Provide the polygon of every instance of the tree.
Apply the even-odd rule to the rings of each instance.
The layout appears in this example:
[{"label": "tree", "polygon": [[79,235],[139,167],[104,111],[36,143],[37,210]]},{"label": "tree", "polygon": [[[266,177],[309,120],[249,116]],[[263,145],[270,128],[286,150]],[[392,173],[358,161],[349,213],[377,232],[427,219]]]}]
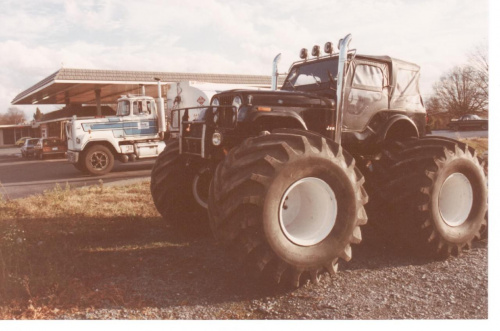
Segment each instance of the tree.
[{"label": "tree", "polygon": [[6,113],[2,115],[0,113],[0,124],[17,124],[22,123],[27,120],[23,111],[16,107],[9,107],[8,111]]},{"label": "tree", "polygon": [[36,111],[33,115],[33,117],[35,121],[41,121],[42,118],[44,114],[42,113],[38,107],[37,106]]},{"label": "tree", "polygon": [[481,88],[487,99],[489,95],[488,87],[489,89],[489,68],[488,51],[488,47],[486,43],[483,43],[476,46],[468,55],[468,64],[476,71],[478,80],[479,87]]},{"label": "tree", "polygon": [[429,98],[429,99],[425,101],[425,107],[428,114],[430,115],[442,112],[444,111],[441,107],[441,105],[439,101],[439,98],[435,95],[434,95]]},{"label": "tree", "polygon": [[440,80],[433,85],[433,95],[431,98],[433,107],[437,107],[454,115],[460,115],[488,110],[488,96],[485,92],[485,87],[480,72],[470,65],[466,65],[455,67],[441,76]]}]

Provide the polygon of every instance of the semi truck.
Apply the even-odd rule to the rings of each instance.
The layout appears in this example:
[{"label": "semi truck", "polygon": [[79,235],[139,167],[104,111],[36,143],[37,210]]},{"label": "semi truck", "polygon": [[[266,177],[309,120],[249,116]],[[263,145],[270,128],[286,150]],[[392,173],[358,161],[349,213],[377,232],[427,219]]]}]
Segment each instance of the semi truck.
[{"label": "semi truck", "polygon": [[[84,118],[73,117],[66,125],[66,133],[68,145],[67,157],[69,162],[74,165],[76,169],[84,173],[96,176],[103,175],[111,171],[116,160],[126,163],[132,161],[145,160],[157,157],[165,148],[165,139],[168,135],[167,119],[173,109],[197,106],[207,106],[212,96],[224,90],[242,86],[241,85],[221,84],[187,81],[170,84],[166,94],[166,101],[162,96],[162,88],[161,83],[158,79],[158,98],[144,95],[122,95],[117,102],[116,116]],[[167,106],[165,111],[165,100]]]}]

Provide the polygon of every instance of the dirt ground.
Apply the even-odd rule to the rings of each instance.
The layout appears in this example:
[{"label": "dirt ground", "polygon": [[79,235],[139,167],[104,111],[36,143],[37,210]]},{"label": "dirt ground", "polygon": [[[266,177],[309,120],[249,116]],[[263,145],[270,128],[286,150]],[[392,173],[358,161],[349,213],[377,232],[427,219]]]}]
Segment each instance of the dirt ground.
[{"label": "dirt ground", "polygon": [[0,231],[3,239],[0,248],[1,266],[0,281],[0,319],[221,319],[250,320],[258,319],[355,320],[428,319],[488,319],[488,239],[476,242],[472,249],[459,256],[440,261],[412,257],[386,247],[376,234],[365,231],[362,244],[353,246],[353,258],[349,263],[341,262],[337,273],[332,277],[323,274],[318,285],[308,283],[295,291],[281,291],[263,286],[244,270],[208,233],[200,232],[194,235],[186,236],[169,228],[157,213],[147,192],[148,182],[123,188],[91,188],[86,191],[63,189],[42,196],[0,203]]}]

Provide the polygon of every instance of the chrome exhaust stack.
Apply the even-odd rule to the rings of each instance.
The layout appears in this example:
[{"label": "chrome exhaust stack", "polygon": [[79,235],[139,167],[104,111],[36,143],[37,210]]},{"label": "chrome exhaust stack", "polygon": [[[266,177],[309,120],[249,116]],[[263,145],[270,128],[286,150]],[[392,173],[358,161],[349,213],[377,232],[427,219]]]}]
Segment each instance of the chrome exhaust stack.
[{"label": "chrome exhaust stack", "polygon": [[158,132],[162,138],[162,140],[165,134],[166,130],[166,118],[164,104],[164,99],[162,98],[161,79],[155,77],[154,79],[157,81],[158,85],[158,96],[157,100],[158,116]]},{"label": "chrome exhaust stack", "polygon": [[281,53],[280,53],[274,58],[273,63],[272,71],[271,84],[271,89],[273,90],[277,90],[278,78],[279,75],[278,70],[278,64],[281,58]]},{"label": "chrome exhaust stack", "polygon": [[343,118],[343,106],[344,102],[343,97],[344,97],[345,69],[345,64],[347,61],[347,56],[349,44],[352,38],[351,34],[349,34],[340,40],[338,45],[339,51],[338,75],[337,82],[337,94],[336,111],[335,134],[335,142],[340,145],[341,143],[342,126]]}]

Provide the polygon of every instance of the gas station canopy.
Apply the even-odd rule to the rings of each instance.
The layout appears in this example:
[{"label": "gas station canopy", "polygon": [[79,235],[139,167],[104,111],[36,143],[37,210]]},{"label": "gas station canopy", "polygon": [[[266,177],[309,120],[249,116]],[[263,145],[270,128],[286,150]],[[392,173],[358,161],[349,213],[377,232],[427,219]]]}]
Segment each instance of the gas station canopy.
[{"label": "gas station canopy", "polygon": [[183,81],[192,81],[231,84],[239,84],[257,87],[269,87],[271,83],[271,77],[262,75],[211,74],[191,73],[155,72],[133,71],[100,70],[62,68],[16,96],[12,102],[13,105],[41,104],[51,105],[58,104],[89,104],[114,104],[121,94],[141,94],[144,89],[147,96],[157,97],[157,83],[156,79],[160,79],[162,85]]}]

